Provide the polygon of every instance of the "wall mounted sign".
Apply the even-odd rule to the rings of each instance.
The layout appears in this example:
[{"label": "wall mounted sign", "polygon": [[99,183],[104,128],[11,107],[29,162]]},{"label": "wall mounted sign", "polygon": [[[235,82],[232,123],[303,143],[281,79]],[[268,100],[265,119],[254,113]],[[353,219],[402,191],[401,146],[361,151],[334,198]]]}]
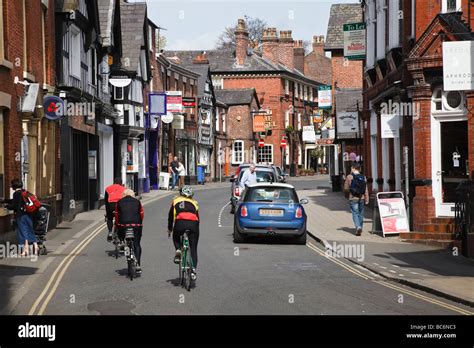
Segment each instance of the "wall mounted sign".
[{"label": "wall mounted sign", "polygon": [[183,108],[182,97],[182,92],[180,91],[167,91],[166,94],[166,104],[167,112],[177,113],[181,113]]},{"label": "wall mounted sign", "polygon": [[350,24],[343,24],[344,38],[344,57],[350,60],[364,60],[366,56],[366,27],[365,23],[354,23]]},{"label": "wall mounted sign", "polygon": [[474,66],[472,63],[474,59],[474,41],[457,41],[453,42],[443,42],[443,74],[444,90],[447,91],[474,90]]},{"label": "wall mounted sign", "polygon": [[332,87],[330,86],[319,86],[318,91],[318,107],[321,109],[328,109],[332,108]]},{"label": "wall mounted sign", "polygon": [[253,119],[253,132],[264,132],[266,131],[265,126],[265,115],[255,115]]},{"label": "wall mounted sign", "polygon": [[399,136],[399,115],[393,114],[381,114],[381,138],[398,138]]},{"label": "wall mounted sign", "polygon": [[163,123],[168,124],[172,122],[173,122],[174,117],[173,113],[169,112],[165,115],[161,116],[161,119]]}]

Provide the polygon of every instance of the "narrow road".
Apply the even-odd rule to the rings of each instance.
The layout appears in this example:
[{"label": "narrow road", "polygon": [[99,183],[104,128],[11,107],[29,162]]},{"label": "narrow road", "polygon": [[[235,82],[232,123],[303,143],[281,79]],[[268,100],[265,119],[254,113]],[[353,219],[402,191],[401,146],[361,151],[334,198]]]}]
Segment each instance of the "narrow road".
[{"label": "narrow road", "polygon": [[[63,276],[56,286],[53,281],[45,292],[46,281],[33,287],[16,310],[16,314],[30,313],[35,300],[43,293],[42,298],[32,313],[39,314],[242,314],[383,314],[387,315],[408,314],[432,315],[437,314],[460,314],[469,308],[387,281],[344,260],[327,258],[318,243],[309,237],[307,246],[292,245],[284,241],[264,238],[244,244],[234,244],[232,240],[232,229],[233,217],[230,213],[228,187],[198,191],[195,198],[200,202],[202,224],[199,245],[199,262],[197,286],[189,292],[175,285],[179,269],[172,261],[174,251],[171,239],[167,238],[166,228],[170,197],[164,198],[151,203],[145,207],[145,226],[142,240],[143,252],[142,260],[143,274],[140,278],[130,281],[126,276],[126,260],[122,257],[117,260],[112,255],[113,246],[107,242],[105,229],[98,233],[83,250],[79,250],[66,269],[64,264],[57,274]],[[304,190],[314,188],[318,181],[301,180],[294,183],[298,190],[300,198],[304,197]],[[44,277],[51,277],[52,269]]]}]

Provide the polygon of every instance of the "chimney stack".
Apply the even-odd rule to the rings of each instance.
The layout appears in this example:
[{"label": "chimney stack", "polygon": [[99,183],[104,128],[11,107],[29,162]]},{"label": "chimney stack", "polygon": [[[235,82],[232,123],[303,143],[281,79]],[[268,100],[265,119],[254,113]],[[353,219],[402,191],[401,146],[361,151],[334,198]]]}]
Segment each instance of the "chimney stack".
[{"label": "chimney stack", "polygon": [[268,28],[264,30],[262,40],[262,45],[263,57],[267,59],[276,64],[278,64],[279,60],[279,56],[278,54],[279,50],[278,37],[276,28]]},{"label": "chimney stack", "polygon": [[289,69],[295,69],[294,62],[294,42],[292,36],[292,30],[287,30],[285,31],[280,31],[279,46],[279,61]]},{"label": "chimney stack", "polygon": [[246,28],[245,19],[239,19],[237,27],[235,32],[236,48],[236,61],[237,65],[242,66],[244,65],[247,55],[249,44],[249,34]]},{"label": "chimney stack", "polygon": [[313,36],[313,42],[312,44],[313,48],[313,52],[314,52],[323,56],[325,56],[324,48],[325,42],[325,37],[323,36]]},{"label": "chimney stack", "polygon": [[303,44],[303,40],[295,40],[294,43],[293,54],[294,52],[294,68],[298,70],[302,73],[304,73],[304,68],[305,50]]}]

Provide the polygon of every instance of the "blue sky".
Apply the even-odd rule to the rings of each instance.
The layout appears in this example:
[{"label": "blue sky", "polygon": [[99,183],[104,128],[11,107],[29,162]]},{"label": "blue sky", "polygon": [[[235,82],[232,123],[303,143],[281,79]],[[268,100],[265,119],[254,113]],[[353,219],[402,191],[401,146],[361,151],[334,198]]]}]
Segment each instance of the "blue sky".
[{"label": "blue sky", "polygon": [[214,48],[218,37],[225,27],[235,25],[238,19],[246,15],[260,18],[266,21],[270,27],[275,27],[279,30],[293,30],[293,39],[312,40],[312,35],[326,35],[326,31],[331,5],[337,3],[358,3],[359,0],[222,0],[147,0],[148,6],[148,15],[156,24],[168,30],[162,32],[167,38],[166,50],[208,50]]}]

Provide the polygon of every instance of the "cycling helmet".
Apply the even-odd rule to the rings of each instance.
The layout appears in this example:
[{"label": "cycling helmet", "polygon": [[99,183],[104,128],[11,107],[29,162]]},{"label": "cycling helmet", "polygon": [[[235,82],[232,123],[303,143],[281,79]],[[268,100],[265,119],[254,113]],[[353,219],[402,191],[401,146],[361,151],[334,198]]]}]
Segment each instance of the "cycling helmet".
[{"label": "cycling helmet", "polygon": [[185,197],[189,198],[193,197],[194,193],[191,187],[187,186],[183,186],[180,190],[180,195]]}]

